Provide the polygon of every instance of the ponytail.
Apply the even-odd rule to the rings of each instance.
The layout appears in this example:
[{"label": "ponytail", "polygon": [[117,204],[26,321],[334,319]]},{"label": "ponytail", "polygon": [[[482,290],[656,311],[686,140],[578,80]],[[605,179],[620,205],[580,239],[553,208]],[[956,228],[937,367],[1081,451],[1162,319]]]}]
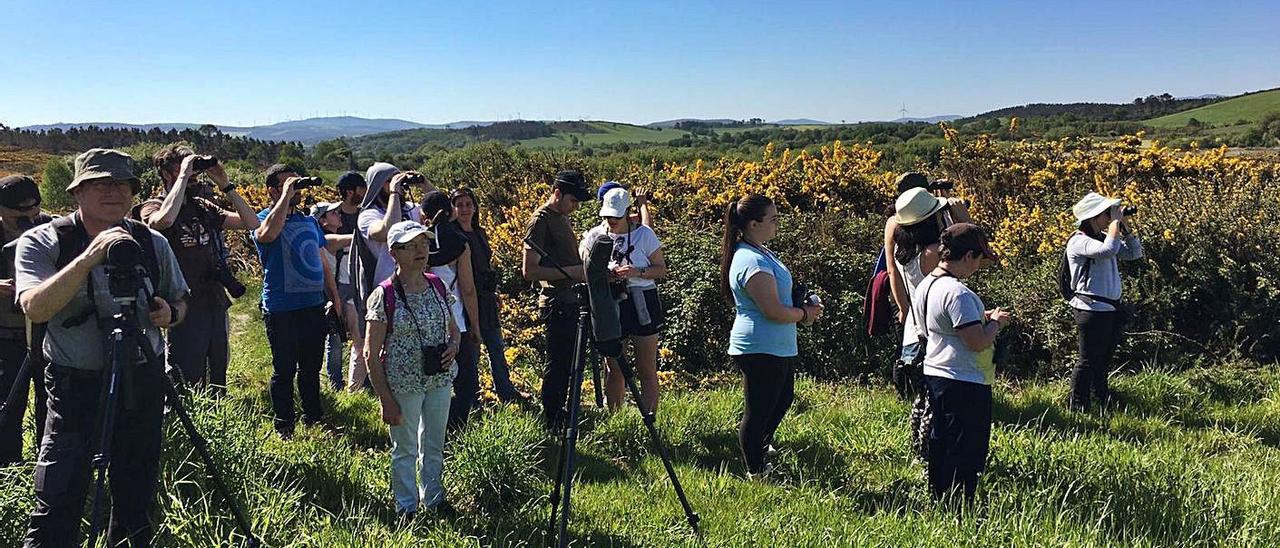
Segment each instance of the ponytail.
[{"label": "ponytail", "polygon": [[727,204],[724,215],[724,222],[725,228],[722,243],[719,287],[721,294],[732,305],[734,300],[729,280],[729,275],[734,253],[738,243],[742,241],[745,230],[750,221],[763,221],[769,207],[773,205],[773,201],[767,197],[759,194],[747,194],[737,201]]}]

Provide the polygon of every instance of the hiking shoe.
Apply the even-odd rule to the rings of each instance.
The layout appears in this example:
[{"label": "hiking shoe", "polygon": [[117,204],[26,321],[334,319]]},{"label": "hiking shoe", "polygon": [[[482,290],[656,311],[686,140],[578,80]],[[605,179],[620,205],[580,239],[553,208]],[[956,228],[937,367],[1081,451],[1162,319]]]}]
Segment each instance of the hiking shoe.
[{"label": "hiking shoe", "polygon": [[401,511],[397,510],[397,523],[401,528],[410,526],[417,516],[416,512]]},{"label": "hiking shoe", "polygon": [[446,500],[442,500],[434,506],[429,507],[435,514],[436,518],[441,519],[452,520],[458,517],[458,511]]},{"label": "hiking shoe", "polygon": [[767,463],[763,471],[756,473],[747,472],[747,476],[748,480],[759,482],[769,482],[775,469],[772,463]]},{"label": "hiking shoe", "polygon": [[766,457],[771,459],[777,457],[779,450],[775,448],[772,444],[767,445],[765,451],[766,453]]}]

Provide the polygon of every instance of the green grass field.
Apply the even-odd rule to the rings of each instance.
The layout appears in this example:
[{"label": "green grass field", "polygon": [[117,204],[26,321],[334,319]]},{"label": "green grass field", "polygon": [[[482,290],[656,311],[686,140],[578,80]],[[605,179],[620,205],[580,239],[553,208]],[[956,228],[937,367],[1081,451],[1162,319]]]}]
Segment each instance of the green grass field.
[{"label": "green grass field", "polygon": [[1234,125],[1241,120],[1256,122],[1269,113],[1280,112],[1280,88],[1234,98],[1209,105],[1149,120],[1144,123],[1153,127],[1170,128],[1185,126],[1190,119],[1194,118],[1203,123],[1213,125]]},{"label": "green grass field", "polygon": [[[1123,404],[1106,417],[1063,411],[1064,382],[997,386],[992,453],[976,510],[959,517],[929,501],[920,466],[907,455],[906,407],[887,387],[801,380],[795,405],[778,434],[778,474],[763,483],[744,479],[735,439],[742,394],[732,381],[664,393],[659,422],[710,546],[1044,546],[1273,546],[1280,542],[1280,374],[1274,369],[1227,363],[1217,368],[1178,374],[1156,371],[1118,377],[1114,384]],[[198,398],[195,416],[259,535],[269,546],[521,546],[542,544],[555,444],[543,435],[533,412],[515,407],[487,408],[464,432],[447,442],[445,488],[462,515],[451,522],[422,517],[407,527],[396,523],[388,482],[388,439],[374,400],[366,395],[324,394],[332,425],[302,428],[292,441],[281,441],[272,431],[266,387],[270,375],[269,352],[251,294],[231,308],[234,330],[231,397],[217,404]],[[634,409],[611,414],[587,409],[571,531],[577,546],[696,546]],[[161,546],[240,545],[224,502],[213,494],[185,437],[174,423],[167,426]],[[0,470],[0,546],[17,544],[31,505],[31,465]],[[521,379],[536,374],[521,363]]]}]

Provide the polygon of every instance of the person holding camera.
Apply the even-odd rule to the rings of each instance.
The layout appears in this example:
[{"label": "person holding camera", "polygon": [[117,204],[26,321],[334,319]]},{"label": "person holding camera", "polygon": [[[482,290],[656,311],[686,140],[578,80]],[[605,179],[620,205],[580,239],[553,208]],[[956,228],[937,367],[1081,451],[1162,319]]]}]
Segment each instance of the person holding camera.
[{"label": "person holding camera", "polygon": [[479,388],[478,364],[480,336],[478,330],[468,319],[479,317],[476,286],[473,275],[471,253],[468,240],[453,222],[454,214],[452,202],[447,195],[439,191],[431,191],[424,194],[420,213],[433,234],[428,262],[429,270],[443,281],[452,296],[451,309],[462,337],[457,358],[458,372],[454,380],[454,394],[451,404],[449,424],[454,428],[463,426],[469,419],[470,413],[478,402]]},{"label": "person holding camera", "polygon": [[486,231],[480,223],[479,202],[471,188],[461,187],[452,192],[450,196],[454,209],[454,224],[467,239],[471,257],[472,272],[475,279],[478,321],[470,322],[479,332],[489,358],[494,391],[502,402],[522,401],[527,400],[532,396],[517,389],[510,379],[510,373],[505,354],[505,345],[500,322],[501,299],[498,293],[498,274],[493,265],[493,253]]},{"label": "person holding camera", "polygon": [[[559,171],[552,182],[552,189],[545,202],[533,214],[527,223],[521,273],[525,279],[539,284],[539,316],[545,328],[545,353],[546,365],[541,390],[545,426],[552,431],[562,430],[567,415],[566,404],[574,358],[579,300],[571,287],[576,283],[585,283],[586,276],[569,215],[576,211],[580,202],[592,199],[584,175],[576,168]],[[543,258],[535,247],[549,254]]]},{"label": "person holding camera", "polygon": [[790,270],[764,244],[777,235],[779,227],[777,207],[770,198],[757,194],[749,194],[726,206],[721,258],[720,289],[723,297],[735,306],[735,318],[729,337],[728,354],[743,373],[744,410],[739,432],[739,440],[749,477],[764,477],[773,467],[765,462],[776,431],[793,401],[796,364],[798,356],[797,324],[811,325],[821,317],[824,308],[819,302],[792,294],[795,285]]},{"label": "person holding camera", "polygon": [[[190,147],[173,143],[154,153],[152,162],[163,184],[163,194],[142,203],[138,209],[138,218],[162,234],[170,241],[191,291],[188,305],[192,313],[189,320],[168,331],[168,366],[180,371],[188,384],[212,386],[215,394],[225,393],[229,354],[228,342],[229,332],[227,310],[231,303],[226,294],[227,289],[243,295],[244,288],[234,277],[224,259],[225,230],[255,230],[259,225],[258,218],[230,180],[220,162],[214,157],[197,155]],[[204,173],[235,210],[226,210],[209,200],[199,196],[202,186],[194,178]]]},{"label": "person holding camera", "polygon": [[[343,390],[346,386],[344,381],[343,352],[349,333],[353,333],[353,354],[360,354],[362,350],[362,338],[358,335],[355,323],[353,307],[347,308],[347,303],[330,301],[326,306],[325,314],[328,330],[325,345],[325,370],[334,391]],[[325,233],[325,246],[322,253],[330,271],[335,273],[339,299],[345,298],[343,291],[345,275],[350,275],[343,260],[351,244],[352,238],[351,233],[341,234],[342,226],[340,204],[336,202],[318,202],[312,206],[310,213]]]},{"label": "person holding camera", "polygon": [[972,501],[989,452],[992,411],[991,384],[994,380],[993,348],[998,333],[1012,321],[1012,314],[999,308],[986,310],[981,299],[962,282],[985,264],[997,260],[984,229],[969,223],[956,223],[942,232],[938,249],[938,264],[916,288],[911,312],[917,319],[919,339],[924,348],[923,377],[928,406],[927,476],[932,496],[940,500],[961,486],[966,502]]},{"label": "person holding camera", "polygon": [[[104,318],[98,318],[98,307],[90,278],[96,270],[127,267],[107,262],[108,250],[118,246],[134,246],[154,292],[148,301],[136,301],[138,326],[157,355],[165,351],[160,329],[178,326],[186,315],[187,286],[173,250],[163,235],[127,218],[140,184],[132,169],[132,157],[116,150],[92,149],[76,157],[74,177],[67,189],[78,205],[76,212],[25,232],[19,239],[16,252],[15,287],[20,304],[30,322],[48,324],[41,351],[46,361],[47,412],[49,416],[34,474],[36,502],[25,541],[26,546],[76,546],[90,475],[90,460],[99,447],[104,385],[110,364]],[[108,545],[149,545],[155,529],[150,516],[159,478],[166,372],[142,362],[120,364],[126,375],[111,437],[110,486],[111,508]]]},{"label": "person holding camera", "polygon": [[[48,395],[44,389],[43,361],[31,353],[30,348],[39,344],[43,337],[43,328],[32,330],[16,300],[14,278],[17,239],[28,230],[53,220],[41,211],[41,196],[36,181],[29,176],[11,175],[0,179],[0,245],[4,246],[0,254],[0,398],[5,398],[12,393],[12,408],[5,407],[5,423],[0,426],[0,467],[21,461],[23,450],[23,425],[30,386],[35,385],[35,438],[37,445],[43,434],[46,414],[45,403]],[[30,378],[18,378],[22,371],[23,364],[33,357],[29,367]]]},{"label": "person holding camera", "polygon": [[374,288],[367,301],[365,352],[371,381],[381,405],[383,421],[390,426],[391,450],[391,484],[399,515],[411,520],[421,505],[439,514],[453,514],[452,506],[445,500],[441,479],[446,428],[450,412],[450,395],[458,367],[456,362],[461,336],[444,282],[427,272],[432,232],[415,221],[400,221],[389,228],[385,237],[396,266],[393,275]]},{"label": "person holding camera", "polygon": [[263,271],[262,310],[267,337],[272,354],[273,373],[270,388],[275,428],[282,438],[291,438],[294,432],[296,415],[293,400],[293,387],[295,376],[306,424],[316,424],[323,418],[319,387],[319,376],[324,354],[325,338],[328,332],[324,311],[325,301],[340,302],[332,273],[323,255],[326,242],[324,233],[315,219],[299,210],[301,199],[298,186],[314,186],[319,180],[299,177],[295,169],[285,164],[275,164],[266,171],[265,182],[273,205],[257,214],[261,223],[253,234]]},{"label": "person holding camera", "polygon": [[1123,208],[1119,199],[1105,197],[1090,191],[1072,209],[1079,228],[1067,242],[1066,257],[1072,294],[1069,303],[1078,331],[1079,359],[1072,372],[1069,408],[1080,411],[1088,410],[1093,396],[1104,408],[1110,400],[1108,381],[1112,360],[1127,318],[1122,301],[1122,288],[1118,260],[1128,261],[1143,258],[1142,242],[1129,226],[1128,216],[1136,213],[1136,208]]},{"label": "person holding camera", "polygon": [[[627,189],[619,186],[608,191],[604,196],[599,215],[602,219],[601,223],[585,232],[579,246],[579,252],[585,261],[594,243],[604,234],[613,241],[613,253],[608,265],[611,273],[610,284],[619,300],[619,317],[622,336],[631,340],[635,355],[634,364],[640,383],[643,401],[639,402],[646,411],[656,412],[659,396],[657,369],[658,335],[665,318],[655,280],[666,278],[667,270],[662,254],[661,244],[654,231],[647,226],[633,224],[629,212],[632,206],[631,195]],[[614,411],[625,402],[626,384],[616,361],[608,357],[605,385],[608,407]]]}]

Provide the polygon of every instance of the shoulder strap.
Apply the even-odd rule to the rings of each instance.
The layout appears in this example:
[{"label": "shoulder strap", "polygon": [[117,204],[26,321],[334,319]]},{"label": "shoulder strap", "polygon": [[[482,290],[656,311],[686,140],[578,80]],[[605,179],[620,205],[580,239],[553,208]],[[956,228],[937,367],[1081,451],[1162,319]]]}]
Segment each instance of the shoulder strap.
[{"label": "shoulder strap", "polygon": [[89,241],[88,235],[80,224],[76,220],[78,213],[69,214],[50,221],[50,225],[54,227],[56,234],[59,254],[55,262],[55,268],[60,270],[67,265],[87,248]]},{"label": "shoulder strap", "polygon": [[394,329],[394,321],[396,305],[396,293],[394,279],[394,275],[382,281],[378,286],[382,288],[383,294],[383,303],[386,316],[386,333],[389,335]]},{"label": "shoulder strap", "polygon": [[[1082,267],[1080,279],[1081,284],[1088,280],[1091,274],[1091,267],[1094,259],[1090,257],[1086,257]],[[1068,240],[1068,243],[1077,236],[1090,237],[1082,231],[1077,230]],[[1076,280],[1073,276],[1070,281],[1072,285],[1072,290],[1077,293],[1081,293],[1077,288],[1078,286]],[[1067,251],[1068,257],[1068,263],[1069,261],[1069,251]]]},{"label": "shoulder strap", "polygon": [[424,271],[424,276],[436,291],[439,296],[447,302],[447,292],[441,279],[431,272]]},{"label": "shoulder strap", "polygon": [[146,224],[129,219],[125,219],[124,221],[133,238],[143,250],[142,258],[144,267],[152,280],[153,290],[158,288],[161,283],[158,257],[154,245],[152,232]]}]

